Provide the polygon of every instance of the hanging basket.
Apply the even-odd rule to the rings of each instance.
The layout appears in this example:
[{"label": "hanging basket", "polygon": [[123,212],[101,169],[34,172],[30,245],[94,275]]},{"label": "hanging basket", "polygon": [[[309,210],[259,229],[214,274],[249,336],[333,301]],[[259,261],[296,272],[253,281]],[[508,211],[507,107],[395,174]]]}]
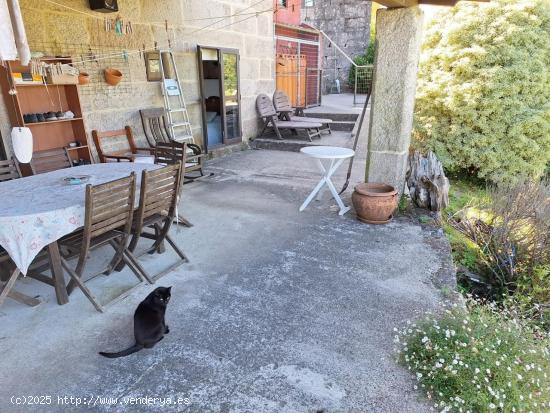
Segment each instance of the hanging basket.
[{"label": "hanging basket", "polygon": [[110,85],[113,86],[117,86],[120,82],[122,79],[123,75],[119,70],[111,68],[108,68],[104,70],[105,81]]},{"label": "hanging basket", "polygon": [[88,73],[84,72],[80,72],[79,76],[78,77],[78,81],[79,85],[85,85],[90,83],[90,76]]}]

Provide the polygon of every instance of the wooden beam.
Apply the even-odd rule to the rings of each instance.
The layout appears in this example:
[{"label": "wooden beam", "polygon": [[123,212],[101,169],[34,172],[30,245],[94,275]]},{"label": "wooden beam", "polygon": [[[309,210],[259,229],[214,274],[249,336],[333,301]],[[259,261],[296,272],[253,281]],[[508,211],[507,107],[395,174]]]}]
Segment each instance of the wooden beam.
[{"label": "wooden beam", "polygon": [[[410,7],[415,6],[419,4],[432,5],[443,6],[447,6],[451,7],[455,5],[460,0],[376,0],[377,3],[388,8],[393,8]],[[466,0],[464,1],[485,2],[490,2],[490,0]]]},{"label": "wooden beam", "polygon": [[395,8],[410,7],[418,5],[418,0],[376,0],[376,4],[377,3],[388,8]]}]

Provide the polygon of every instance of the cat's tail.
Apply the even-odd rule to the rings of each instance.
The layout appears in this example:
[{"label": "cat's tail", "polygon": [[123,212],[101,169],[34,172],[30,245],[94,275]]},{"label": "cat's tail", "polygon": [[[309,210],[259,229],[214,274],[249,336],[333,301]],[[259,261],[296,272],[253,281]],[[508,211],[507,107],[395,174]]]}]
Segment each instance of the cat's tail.
[{"label": "cat's tail", "polygon": [[125,350],[118,352],[115,353],[99,352],[99,354],[105,357],[110,358],[115,358],[127,356],[143,349],[143,345],[138,344],[136,343],[131,347]]}]

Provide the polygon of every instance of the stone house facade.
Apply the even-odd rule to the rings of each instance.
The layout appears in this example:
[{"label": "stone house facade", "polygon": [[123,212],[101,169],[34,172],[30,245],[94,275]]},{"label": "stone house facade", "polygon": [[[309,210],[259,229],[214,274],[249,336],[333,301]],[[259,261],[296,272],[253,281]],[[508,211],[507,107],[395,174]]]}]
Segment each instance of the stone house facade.
[{"label": "stone house facade", "polygon": [[[255,107],[256,96],[260,93],[272,94],[274,90],[274,47],[272,3],[252,0],[211,0],[207,2],[200,0],[166,0],[159,2],[144,0],[118,0],[119,12],[106,14],[91,11],[87,0],[55,0],[56,4],[33,0],[20,0],[21,7],[31,51],[59,55],[70,55],[94,76],[100,77],[104,66],[120,65],[125,77],[119,87],[111,88],[102,81],[92,81],[90,85],[80,86],[81,104],[88,137],[91,143],[90,131],[94,129],[103,130],[121,129],[126,125],[132,126],[138,144],[146,142],[138,110],[163,105],[160,83],[147,80],[143,50],[171,47],[175,55],[195,139],[199,143],[203,141],[203,100],[200,89],[200,79],[197,45],[237,50],[239,54],[239,85],[241,110],[242,142],[258,134],[259,122]],[[10,132],[11,126],[6,107],[10,102],[10,96],[4,96],[0,101],[0,130],[8,156],[10,152]],[[112,19],[118,16],[123,21],[123,33],[106,30],[105,18]],[[131,22],[131,33],[127,33],[127,22]]]},{"label": "stone house facade", "polygon": [[[364,54],[368,46],[370,35],[370,27],[372,2],[363,0],[304,0],[302,7],[302,22],[322,31],[348,55],[352,58],[358,55]],[[323,38],[322,66],[327,89],[337,77],[340,81],[343,88],[346,85],[351,64],[348,59],[340,53],[327,41]]]}]

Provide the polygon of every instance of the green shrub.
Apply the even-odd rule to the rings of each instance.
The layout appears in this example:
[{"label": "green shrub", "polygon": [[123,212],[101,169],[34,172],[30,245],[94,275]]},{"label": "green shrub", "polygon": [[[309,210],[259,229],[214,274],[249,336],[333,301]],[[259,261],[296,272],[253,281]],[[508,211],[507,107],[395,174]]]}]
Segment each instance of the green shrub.
[{"label": "green shrub", "polygon": [[532,319],[544,329],[550,332],[550,264],[537,266],[531,275],[524,275],[519,279],[516,290],[513,297],[526,317]]},{"label": "green shrub", "polygon": [[546,0],[497,0],[490,3],[459,3],[436,18],[427,31],[420,62],[415,115],[414,145],[420,149],[434,151],[449,171],[467,170],[494,182],[512,181],[519,176],[539,177],[544,174],[550,161],[550,40],[550,2]]},{"label": "green shrub", "polygon": [[550,339],[541,332],[533,329],[516,317],[514,313],[491,306],[470,302],[469,310],[454,308],[440,318],[429,318],[417,324],[410,323],[399,329],[395,329],[400,361],[415,374],[422,391],[439,411],[471,413],[498,412],[541,412],[550,410]]},{"label": "green shrub", "polygon": [[521,279],[530,279],[534,276],[535,270],[550,262],[550,182],[542,181],[527,181],[493,188],[487,191],[490,201],[478,208],[465,208],[447,219],[447,224],[465,236],[477,247],[478,267],[486,281],[503,294],[514,293]]}]

